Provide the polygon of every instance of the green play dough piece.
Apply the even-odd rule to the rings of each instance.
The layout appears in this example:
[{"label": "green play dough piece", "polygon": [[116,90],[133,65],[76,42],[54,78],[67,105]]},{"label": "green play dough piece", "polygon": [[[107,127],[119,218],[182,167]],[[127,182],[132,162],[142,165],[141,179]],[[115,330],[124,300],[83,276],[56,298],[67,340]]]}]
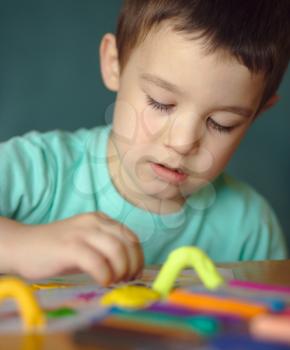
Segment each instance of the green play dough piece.
[{"label": "green play dough piece", "polygon": [[215,334],[219,331],[219,322],[212,317],[204,316],[191,316],[183,317],[165,314],[147,311],[145,310],[132,311],[120,310],[117,309],[113,311],[113,315],[117,315],[119,319],[129,320],[135,322],[140,322],[144,324],[169,326],[185,330],[186,329],[192,330],[202,335],[209,336]]},{"label": "green play dough piece", "polygon": [[74,309],[68,308],[59,308],[54,310],[46,311],[46,316],[49,318],[57,318],[68,317],[76,315],[77,313]]}]

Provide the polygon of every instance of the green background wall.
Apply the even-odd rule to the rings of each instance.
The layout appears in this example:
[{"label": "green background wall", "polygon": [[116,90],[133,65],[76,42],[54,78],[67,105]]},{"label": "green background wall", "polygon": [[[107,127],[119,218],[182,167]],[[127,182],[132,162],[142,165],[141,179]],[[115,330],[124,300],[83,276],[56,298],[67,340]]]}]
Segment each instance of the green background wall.
[{"label": "green background wall", "polygon": [[[58,128],[72,130],[82,127],[90,127],[104,123],[104,114],[107,106],[114,101],[114,95],[106,90],[101,81],[98,64],[98,46],[103,33],[115,30],[115,24],[121,0],[96,1],[90,0],[1,0],[0,8],[0,142],[14,135],[18,135],[32,129],[43,131]],[[287,74],[280,89],[281,102],[257,121],[241,145],[236,155],[229,165],[229,171],[252,185],[268,199],[278,214],[290,245],[290,125],[290,70]]]}]

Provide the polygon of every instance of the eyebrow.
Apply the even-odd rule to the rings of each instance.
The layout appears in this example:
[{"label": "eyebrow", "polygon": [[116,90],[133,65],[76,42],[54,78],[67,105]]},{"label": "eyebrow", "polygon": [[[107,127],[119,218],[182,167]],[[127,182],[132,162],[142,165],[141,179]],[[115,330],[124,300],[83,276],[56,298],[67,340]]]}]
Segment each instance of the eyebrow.
[{"label": "eyebrow", "polygon": [[221,111],[225,111],[240,115],[246,118],[250,118],[253,114],[254,112],[250,109],[245,107],[235,106],[219,106],[217,109]]},{"label": "eyebrow", "polygon": [[[146,73],[142,73],[144,74],[141,74],[141,79],[151,83],[159,87],[174,93],[181,95],[182,93],[178,86],[159,77],[151,74]],[[249,108],[238,106],[220,106],[216,109],[220,111],[225,111],[237,114],[242,116],[246,118],[250,118],[253,114],[253,111]]]},{"label": "eyebrow", "polygon": [[145,73],[141,75],[141,79],[144,80],[145,80],[164,89],[174,93],[180,94],[182,93],[178,86],[163,79],[157,76],[151,74]]}]

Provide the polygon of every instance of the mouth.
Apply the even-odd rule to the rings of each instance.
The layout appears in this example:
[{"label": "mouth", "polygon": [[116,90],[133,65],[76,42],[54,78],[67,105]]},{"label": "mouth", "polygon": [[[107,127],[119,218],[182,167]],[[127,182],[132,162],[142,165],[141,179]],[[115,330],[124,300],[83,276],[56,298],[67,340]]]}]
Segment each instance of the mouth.
[{"label": "mouth", "polygon": [[156,163],[151,162],[151,166],[152,168],[157,177],[164,181],[168,182],[172,184],[180,184],[184,182],[188,177],[189,175],[186,173],[180,168],[173,168],[166,164]]}]

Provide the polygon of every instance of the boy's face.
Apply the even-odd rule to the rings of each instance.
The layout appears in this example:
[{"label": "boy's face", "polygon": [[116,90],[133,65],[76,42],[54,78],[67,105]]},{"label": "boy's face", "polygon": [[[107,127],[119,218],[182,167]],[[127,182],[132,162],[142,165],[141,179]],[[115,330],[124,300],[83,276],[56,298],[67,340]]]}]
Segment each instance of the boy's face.
[{"label": "boy's face", "polygon": [[214,179],[222,172],[254,118],[262,96],[265,82],[262,74],[256,75],[250,73],[247,68],[225,53],[219,52],[206,55],[201,46],[204,42],[200,40],[190,40],[171,30],[169,26],[163,25],[161,29],[149,35],[141,45],[134,49],[120,77],[114,113],[113,126],[108,153],[111,159],[109,166],[112,178],[119,191],[132,203],[146,206],[150,210],[158,212],[169,212],[175,208],[174,204],[182,204],[187,196]]}]

